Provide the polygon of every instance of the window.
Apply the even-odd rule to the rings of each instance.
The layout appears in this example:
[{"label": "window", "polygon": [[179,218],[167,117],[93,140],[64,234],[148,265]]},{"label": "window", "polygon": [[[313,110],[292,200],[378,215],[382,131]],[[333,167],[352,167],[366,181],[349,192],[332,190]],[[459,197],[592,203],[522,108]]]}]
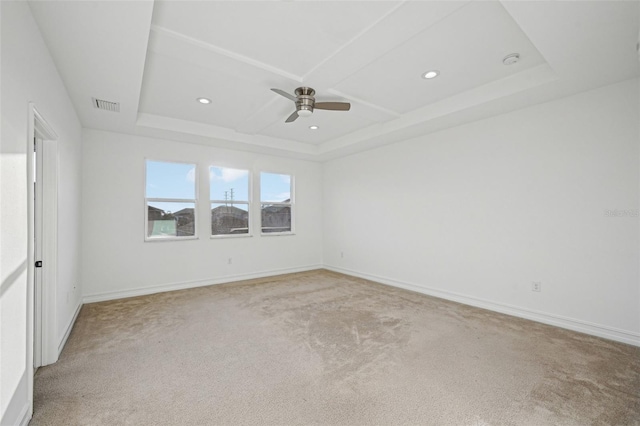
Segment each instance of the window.
[{"label": "window", "polygon": [[146,240],[153,240],[188,238],[194,238],[196,234],[196,222],[195,218],[196,202],[196,164],[191,164],[153,161],[146,160]]},{"label": "window", "polygon": [[262,233],[288,233],[292,232],[292,209],[293,205],[292,194],[292,176],[284,174],[261,173],[260,182],[261,218]]},{"label": "window", "polygon": [[250,191],[249,180],[249,171],[236,169],[219,167],[210,167],[210,189],[211,211],[211,236],[236,235],[249,234]]}]

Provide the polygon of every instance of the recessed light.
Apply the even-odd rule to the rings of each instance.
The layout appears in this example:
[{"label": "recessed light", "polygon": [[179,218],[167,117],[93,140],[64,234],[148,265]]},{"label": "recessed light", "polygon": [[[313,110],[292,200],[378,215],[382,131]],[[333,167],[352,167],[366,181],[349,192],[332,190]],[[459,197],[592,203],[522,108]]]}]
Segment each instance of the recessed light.
[{"label": "recessed light", "polygon": [[503,59],[503,64],[506,65],[512,65],[516,63],[520,60],[520,55],[517,53],[513,53],[508,55]]},{"label": "recessed light", "polygon": [[202,104],[210,104],[211,102],[211,100],[207,98],[201,97],[196,100]]},{"label": "recessed light", "polygon": [[422,76],[422,78],[427,79],[432,79],[438,76],[441,73],[437,70],[432,70],[425,72]]},{"label": "recessed light", "polygon": [[313,125],[309,126],[309,129],[314,130],[318,130],[319,128],[320,127],[316,125]]}]

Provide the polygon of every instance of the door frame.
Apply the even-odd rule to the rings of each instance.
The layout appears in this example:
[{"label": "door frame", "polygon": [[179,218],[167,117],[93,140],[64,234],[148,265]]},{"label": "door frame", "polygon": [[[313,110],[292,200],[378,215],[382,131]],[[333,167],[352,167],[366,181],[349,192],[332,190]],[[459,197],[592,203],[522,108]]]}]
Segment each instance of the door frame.
[{"label": "door frame", "polygon": [[[33,406],[33,378],[35,365],[46,365],[57,361],[59,355],[56,334],[57,242],[58,225],[57,212],[58,188],[58,157],[57,134],[36,108],[34,102],[29,102],[28,107],[27,159],[27,194],[28,222],[27,265],[27,369],[29,383],[28,390],[31,413]],[[42,171],[40,206],[43,212],[41,237],[42,259],[35,259],[35,219],[34,202],[36,194],[34,182],[35,171],[33,157],[37,145],[39,151],[38,156],[38,164]],[[47,285],[41,285],[40,302],[37,307],[35,303],[36,277],[34,264],[36,260],[42,260],[41,281]],[[40,336],[39,345],[34,344],[35,327],[38,327]],[[39,324],[35,324],[36,310],[39,310]]]}]

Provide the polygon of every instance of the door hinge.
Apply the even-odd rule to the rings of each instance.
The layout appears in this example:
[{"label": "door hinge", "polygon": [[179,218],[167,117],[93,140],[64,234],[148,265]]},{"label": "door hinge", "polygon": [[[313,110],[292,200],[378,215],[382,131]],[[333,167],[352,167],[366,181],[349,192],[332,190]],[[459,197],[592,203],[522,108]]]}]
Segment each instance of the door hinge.
[{"label": "door hinge", "polygon": [[37,268],[41,268],[42,266],[42,261],[36,261],[35,263],[35,267]]}]

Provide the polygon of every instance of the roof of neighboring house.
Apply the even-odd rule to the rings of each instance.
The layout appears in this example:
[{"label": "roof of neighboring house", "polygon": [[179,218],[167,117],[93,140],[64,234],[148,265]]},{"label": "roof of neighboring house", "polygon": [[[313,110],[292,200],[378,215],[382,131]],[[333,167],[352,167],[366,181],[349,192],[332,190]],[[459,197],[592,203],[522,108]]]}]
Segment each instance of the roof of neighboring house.
[{"label": "roof of neighboring house", "polygon": [[213,212],[218,212],[216,211],[224,212],[245,213],[247,213],[247,211],[234,206],[228,206],[222,205],[216,207],[211,210]]},{"label": "roof of neighboring house", "polygon": [[191,215],[193,215],[194,211],[194,208],[185,208],[183,209],[173,213],[174,216]]}]

